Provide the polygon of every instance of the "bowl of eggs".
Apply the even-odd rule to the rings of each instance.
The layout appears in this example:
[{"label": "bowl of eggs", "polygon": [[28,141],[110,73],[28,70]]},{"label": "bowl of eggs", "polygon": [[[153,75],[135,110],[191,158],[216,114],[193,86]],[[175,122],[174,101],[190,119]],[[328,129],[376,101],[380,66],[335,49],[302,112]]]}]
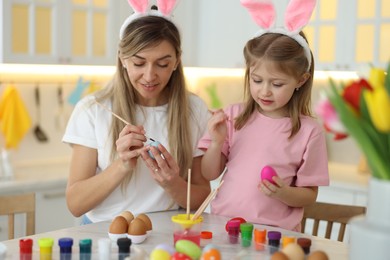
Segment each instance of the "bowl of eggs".
[{"label": "bowl of eggs", "polygon": [[114,218],[110,225],[108,234],[110,239],[115,242],[120,238],[127,237],[131,239],[133,244],[138,244],[143,242],[152,231],[152,223],[149,217],[145,214],[140,214],[134,218],[134,216],[130,211],[125,211],[119,215]]}]

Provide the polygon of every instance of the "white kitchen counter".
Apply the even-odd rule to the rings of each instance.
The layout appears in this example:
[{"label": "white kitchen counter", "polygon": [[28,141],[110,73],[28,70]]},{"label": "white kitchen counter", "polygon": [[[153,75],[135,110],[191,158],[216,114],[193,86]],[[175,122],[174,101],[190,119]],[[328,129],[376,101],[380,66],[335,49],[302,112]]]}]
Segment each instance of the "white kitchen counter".
[{"label": "white kitchen counter", "polygon": [[69,172],[69,159],[62,159],[60,160],[55,160],[48,162],[32,163],[21,165],[15,165],[13,168],[13,178],[8,180],[0,180],[0,195],[34,192],[39,192],[48,190],[59,189],[65,190],[67,184],[67,180]]}]

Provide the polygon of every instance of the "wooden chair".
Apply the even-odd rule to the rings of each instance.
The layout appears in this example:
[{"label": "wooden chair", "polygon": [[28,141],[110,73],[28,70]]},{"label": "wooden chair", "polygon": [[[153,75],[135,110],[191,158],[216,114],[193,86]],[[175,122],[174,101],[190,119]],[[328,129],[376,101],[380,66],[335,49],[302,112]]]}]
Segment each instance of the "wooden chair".
[{"label": "wooden chair", "polygon": [[340,228],[338,234],[338,241],[342,242],[344,238],[345,230],[349,220],[353,217],[359,215],[365,214],[367,208],[360,206],[345,205],[317,202],[313,204],[304,208],[304,215],[301,224],[302,228],[302,232],[304,233],[307,219],[313,219],[314,223],[312,231],[312,235],[318,236],[318,232],[320,221],[326,221],[326,227],[325,238],[330,239],[333,227],[333,223],[340,223]]},{"label": "wooden chair", "polygon": [[14,239],[15,231],[14,226],[15,228],[15,214],[26,214],[26,235],[31,235],[35,234],[35,193],[30,193],[28,194],[22,194],[14,195],[0,196],[0,215],[8,215],[8,239]]}]

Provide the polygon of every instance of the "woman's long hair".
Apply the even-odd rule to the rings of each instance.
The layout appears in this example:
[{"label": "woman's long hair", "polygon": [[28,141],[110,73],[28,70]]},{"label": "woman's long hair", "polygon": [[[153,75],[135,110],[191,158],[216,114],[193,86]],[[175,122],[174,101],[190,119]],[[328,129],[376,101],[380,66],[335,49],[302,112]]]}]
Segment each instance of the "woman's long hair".
[{"label": "woman's long hair", "polygon": [[[183,69],[181,61],[181,43],[180,34],[176,26],[171,22],[164,18],[156,16],[146,16],[137,19],[130,23],[125,31],[123,39],[119,42],[116,72],[113,78],[106,88],[102,92],[98,94],[98,100],[111,99],[113,106],[112,108],[115,113],[133,124],[137,125],[135,113],[138,101],[137,93],[130,81],[127,72],[124,68],[121,59],[131,57],[142,50],[146,48],[155,46],[165,40],[169,42],[174,47],[179,64],[173,72],[169,81],[164,90],[164,95],[168,96],[168,120],[167,124],[168,132],[169,148],[170,152],[177,162],[180,168],[180,175],[186,178],[187,170],[191,166],[193,155],[191,137],[191,133],[189,123],[192,113],[189,106],[188,95],[185,85],[185,81]],[[113,120],[110,131],[112,143],[111,152],[111,160],[116,159],[116,141],[120,132],[125,125],[119,120]],[[122,190],[130,182],[131,174],[122,183]]]}]

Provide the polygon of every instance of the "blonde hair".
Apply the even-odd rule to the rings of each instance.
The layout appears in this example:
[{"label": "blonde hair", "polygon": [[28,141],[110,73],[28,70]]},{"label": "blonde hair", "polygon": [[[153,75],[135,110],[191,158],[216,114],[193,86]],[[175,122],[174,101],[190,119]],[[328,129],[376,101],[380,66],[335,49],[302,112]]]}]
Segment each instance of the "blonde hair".
[{"label": "blonde hair", "polygon": [[[167,124],[169,145],[168,149],[180,167],[180,175],[186,178],[187,169],[191,167],[193,156],[190,122],[192,115],[188,98],[189,94],[185,86],[185,79],[182,64],[180,59],[181,53],[181,43],[179,31],[173,23],[164,18],[156,16],[145,16],[132,21],[125,30],[123,39],[119,42],[116,72],[113,78],[106,88],[96,95],[98,100],[111,99],[112,103],[112,110],[117,114],[131,123],[137,125],[135,114],[137,105],[138,95],[131,83],[126,70],[122,66],[121,58],[126,58],[134,55],[145,48],[157,45],[166,39],[174,48],[179,62],[164,90],[168,97],[168,120]],[[116,141],[125,124],[119,120],[113,120],[110,130],[112,144],[110,157],[112,161],[116,158]],[[122,191],[130,181],[132,173],[121,183]]]},{"label": "blonde hair", "polygon": [[[284,72],[298,80],[306,73],[309,64],[302,46],[290,37],[282,34],[274,33],[267,33],[249,40],[244,48],[244,56],[246,63],[244,90],[245,99],[244,104],[244,109],[240,115],[235,118],[235,129],[239,131],[250,119],[254,111],[261,108],[251,96],[249,84],[250,84],[250,68],[256,64],[261,58],[269,61],[273,61],[277,69]],[[291,119],[292,126],[289,138],[293,137],[299,130],[301,126],[300,115],[312,116],[311,107],[311,91],[313,82],[314,66],[313,55],[309,71],[310,77],[306,81],[299,89],[299,91],[294,91],[293,95],[287,104],[288,112]],[[301,31],[300,35],[306,40],[305,34]]]}]

